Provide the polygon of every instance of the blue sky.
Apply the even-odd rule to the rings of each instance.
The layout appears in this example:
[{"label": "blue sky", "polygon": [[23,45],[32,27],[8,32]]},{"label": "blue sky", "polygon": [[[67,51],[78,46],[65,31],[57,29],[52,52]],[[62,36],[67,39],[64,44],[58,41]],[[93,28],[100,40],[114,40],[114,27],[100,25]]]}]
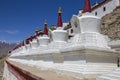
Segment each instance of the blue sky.
[{"label": "blue sky", "polygon": [[[27,37],[29,37],[30,33],[34,33],[34,32],[36,29],[37,26],[40,29],[44,28],[43,27],[43,23],[45,19],[48,21],[48,25],[52,25],[52,24],[56,25],[57,23],[57,11],[59,7],[62,7],[63,13],[62,18],[63,16],[63,22],[66,22],[70,20],[73,14],[78,14],[79,9],[82,9],[83,7],[84,0],[0,0],[0,40],[2,41],[6,41],[11,43],[16,42],[23,40]],[[100,2],[103,0],[91,0],[91,2],[92,4],[96,2]]]}]

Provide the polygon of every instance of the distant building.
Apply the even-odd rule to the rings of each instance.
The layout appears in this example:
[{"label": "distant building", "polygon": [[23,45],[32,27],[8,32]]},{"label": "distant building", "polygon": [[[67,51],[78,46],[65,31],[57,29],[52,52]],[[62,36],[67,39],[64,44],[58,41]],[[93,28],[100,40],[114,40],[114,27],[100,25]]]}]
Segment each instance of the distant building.
[{"label": "distant building", "polygon": [[[109,13],[113,12],[113,11],[116,7],[120,5],[120,0],[103,0],[103,2],[94,4],[92,7],[92,12],[90,12],[96,16],[100,17],[100,18],[104,16]],[[78,15],[80,16],[81,14],[81,10],[80,10]]]},{"label": "distant building", "polygon": [[[120,5],[120,0],[104,0],[100,3],[97,3],[93,5],[91,9],[92,9],[91,13],[96,16],[100,17],[101,18],[107,14],[112,13],[110,12],[114,12],[113,11],[116,7]],[[80,9],[78,15],[73,15],[70,21],[71,23],[72,29],[71,27],[72,31],[73,36],[74,35],[79,33],[81,33],[79,32],[83,30],[80,30],[80,25],[79,20],[80,16],[83,16],[81,15],[85,13],[82,13],[82,9],[81,11]]]}]

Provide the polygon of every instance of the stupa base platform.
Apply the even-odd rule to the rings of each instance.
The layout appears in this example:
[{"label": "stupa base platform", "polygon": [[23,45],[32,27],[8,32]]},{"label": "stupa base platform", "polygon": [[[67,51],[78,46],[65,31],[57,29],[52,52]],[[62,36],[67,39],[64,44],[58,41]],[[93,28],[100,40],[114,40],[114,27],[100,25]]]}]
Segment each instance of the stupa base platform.
[{"label": "stupa base platform", "polygon": [[[49,50],[44,52],[50,52],[48,53],[34,53],[27,55],[29,54],[20,55],[16,56],[12,56],[7,60],[10,62],[14,64],[14,65],[17,64],[16,66],[21,65],[28,66],[28,69],[25,68],[26,67],[21,66],[20,68],[22,68],[24,69],[24,67],[27,72],[28,71],[33,74],[36,75],[45,80],[96,80],[96,78],[102,75],[112,71],[113,70],[117,68],[117,63],[118,53],[112,50],[101,49],[99,48],[95,49],[76,47],[78,48],[74,47],[73,48],[69,48],[62,50],[52,50],[54,51]],[[47,77],[46,79],[46,74],[48,74],[49,78]],[[29,70],[27,70],[30,69],[34,70],[33,72]],[[7,74],[6,72],[5,74]],[[35,71],[35,74],[34,72]],[[54,77],[55,76],[57,77]]]},{"label": "stupa base platform", "polygon": [[77,64],[88,63],[112,63],[117,65],[118,52],[110,50],[106,50],[98,48],[94,49],[95,48],[91,49],[82,47],[83,48],[79,47],[70,47],[72,48],[67,48],[63,50],[56,50],[58,49],[53,50],[49,50],[41,52],[34,53],[30,54],[26,53],[28,54],[21,54],[20,56],[20,54],[13,56],[10,57],[12,58],[21,59],[32,60],[36,60],[34,61],[39,60],[37,61],[42,60],[47,62],[60,63],[73,63]]}]

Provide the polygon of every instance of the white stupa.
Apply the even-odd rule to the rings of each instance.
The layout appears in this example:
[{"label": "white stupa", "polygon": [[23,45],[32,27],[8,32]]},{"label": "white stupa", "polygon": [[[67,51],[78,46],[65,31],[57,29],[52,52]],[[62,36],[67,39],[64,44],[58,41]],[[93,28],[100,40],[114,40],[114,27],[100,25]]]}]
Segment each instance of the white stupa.
[{"label": "white stupa", "polygon": [[26,44],[25,44],[27,52],[28,51],[29,51],[31,47],[30,40],[30,38],[27,38],[26,40]]},{"label": "white stupa", "polygon": [[53,31],[52,32],[52,40],[53,40],[49,46],[49,48],[56,49],[58,49],[64,47],[67,43],[68,38],[68,34],[66,30],[63,30],[63,29],[62,25],[63,27],[62,19],[62,10],[63,9],[59,8],[58,13],[58,18],[57,29]]},{"label": "white stupa", "polygon": [[84,14],[83,15],[79,17],[75,17],[77,20],[76,24],[80,26],[77,27],[79,27],[78,29],[80,33],[76,34],[73,39],[72,43],[73,45],[71,46],[77,46],[87,48],[103,49],[106,49],[107,50],[111,48],[108,46],[108,37],[104,36],[105,35],[100,34],[101,20],[100,18],[91,14],[91,8],[88,0],[88,3],[87,0],[86,0],[85,5],[83,11]]},{"label": "white stupa", "polygon": [[38,39],[39,43],[39,47],[43,47],[41,46],[46,47],[49,43],[50,41],[48,35],[47,22],[45,19],[44,24],[44,31],[43,36],[39,36]]},{"label": "white stupa", "polygon": [[34,53],[32,54],[36,53],[36,49],[37,49],[39,45],[38,41],[36,37],[38,36],[34,35],[32,36],[31,34],[30,41],[30,47],[27,46],[28,50],[29,51],[25,53],[30,54],[31,54]]},{"label": "white stupa", "polygon": [[26,48],[23,40],[21,43],[21,47],[20,54],[24,54],[26,52]]},{"label": "white stupa", "polygon": [[34,35],[32,41],[30,42],[32,50],[33,49],[34,49],[38,48],[39,44],[38,43],[38,39],[37,41],[36,35]]}]

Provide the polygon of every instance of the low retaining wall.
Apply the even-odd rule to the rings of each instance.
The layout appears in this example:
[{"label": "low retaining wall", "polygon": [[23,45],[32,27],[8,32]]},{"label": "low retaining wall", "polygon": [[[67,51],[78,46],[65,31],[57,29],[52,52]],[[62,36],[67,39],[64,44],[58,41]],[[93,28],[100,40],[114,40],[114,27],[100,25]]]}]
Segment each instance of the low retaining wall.
[{"label": "low retaining wall", "polygon": [[[8,71],[11,73],[13,74],[12,75],[13,75],[19,80],[45,80],[41,78],[37,76],[36,76],[29,72],[19,68],[19,67],[16,66],[7,61],[4,63],[8,66],[5,68],[8,68]],[[7,80],[8,78],[3,77],[3,80]],[[9,76],[12,74],[9,74],[7,75]],[[5,72],[4,74],[6,74]],[[3,74],[3,76],[4,76],[4,75]]]}]

